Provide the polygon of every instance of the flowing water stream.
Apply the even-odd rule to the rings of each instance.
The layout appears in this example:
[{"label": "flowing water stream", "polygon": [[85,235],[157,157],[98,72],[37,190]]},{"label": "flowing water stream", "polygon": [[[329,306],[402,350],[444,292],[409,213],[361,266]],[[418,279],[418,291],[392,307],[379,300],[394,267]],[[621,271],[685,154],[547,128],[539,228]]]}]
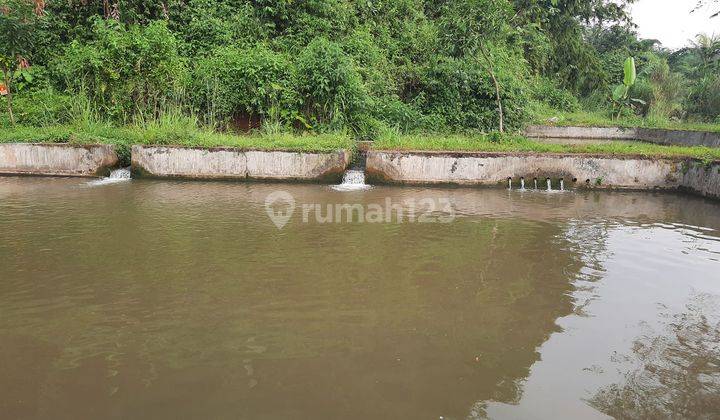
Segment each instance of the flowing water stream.
[{"label": "flowing water stream", "polygon": [[343,177],[342,184],[333,186],[332,188],[338,191],[350,191],[363,190],[371,188],[371,186],[365,183],[365,175],[364,170],[360,169],[351,169],[346,171]]},{"label": "flowing water stream", "polygon": [[131,179],[131,172],[129,167],[125,168],[121,168],[113,170],[108,177],[106,177],[91,181],[87,182],[87,185],[91,186],[95,186],[111,184],[128,181]]},{"label": "flowing water stream", "polygon": [[[530,194],[499,189],[373,187],[359,194],[335,191],[322,185],[163,181],[138,180],[87,189],[83,180],[54,178],[0,178],[0,417],[9,419],[176,418],[291,419],[441,419],[489,418],[510,419],[599,418],[718,418],[720,407],[720,204],[695,197],[671,194],[577,191],[572,194]],[[374,204],[423,209],[435,201],[448,202],[455,218],[444,223],[342,222],[322,223],[303,214],[304,205]],[[282,231],[269,219],[264,200],[279,189],[292,199]]]}]

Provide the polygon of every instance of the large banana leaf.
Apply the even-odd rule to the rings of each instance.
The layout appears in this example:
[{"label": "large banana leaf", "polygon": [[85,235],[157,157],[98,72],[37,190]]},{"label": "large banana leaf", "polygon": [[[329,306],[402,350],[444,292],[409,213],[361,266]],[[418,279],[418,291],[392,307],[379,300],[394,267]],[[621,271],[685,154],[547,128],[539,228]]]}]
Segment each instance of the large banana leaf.
[{"label": "large banana leaf", "polygon": [[636,71],[635,61],[633,57],[629,57],[625,60],[624,67],[624,85],[629,87],[634,85],[637,76]]}]

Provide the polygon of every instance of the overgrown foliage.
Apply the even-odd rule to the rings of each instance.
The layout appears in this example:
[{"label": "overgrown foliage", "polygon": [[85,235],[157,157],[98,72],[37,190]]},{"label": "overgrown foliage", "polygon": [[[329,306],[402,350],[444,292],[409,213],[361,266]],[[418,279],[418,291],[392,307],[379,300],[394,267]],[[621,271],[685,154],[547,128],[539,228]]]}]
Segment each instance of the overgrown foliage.
[{"label": "overgrown foliage", "polygon": [[115,120],[128,121],[133,116],[158,115],[161,109],[180,96],[187,81],[187,61],[180,55],[178,40],[163,21],[155,21],[145,26],[134,25],[127,27],[113,20],[96,19],[92,27],[92,40],[85,42],[73,41],[67,46],[62,54],[51,62],[58,85],[75,94],[86,93],[97,110]]},{"label": "overgrown foliage", "polygon": [[0,114],[0,124],[54,125],[80,119],[119,125],[142,124],[172,113],[193,117],[209,128],[224,130],[345,132],[357,138],[372,139],[391,129],[405,133],[424,131],[481,132],[519,130],[537,109],[571,113],[583,108],[610,115],[613,108],[611,87],[623,78],[623,63],[632,56],[637,63],[637,81],[622,97],[641,99],[646,104],[622,112],[626,119],[636,114],[656,120],[689,119],[712,121],[718,119],[720,95],[717,38],[698,38],[697,44],[676,52],[663,51],[655,42],[637,39],[626,6],[634,0],[292,0],[169,0],[162,2],[147,0],[0,0],[0,50],[7,104],[16,103],[15,112]]}]

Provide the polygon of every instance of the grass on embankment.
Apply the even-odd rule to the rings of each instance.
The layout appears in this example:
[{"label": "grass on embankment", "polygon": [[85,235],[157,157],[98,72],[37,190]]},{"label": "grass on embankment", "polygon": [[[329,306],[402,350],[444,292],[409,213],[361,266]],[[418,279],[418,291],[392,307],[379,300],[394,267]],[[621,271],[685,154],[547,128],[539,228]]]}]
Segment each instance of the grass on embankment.
[{"label": "grass on embankment", "polygon": [[[596,127],[650,128],[674,130],[699,131],[710,132],[720,132],[720,124],[716,123],[688,122],[683,122],[656,120],[649,119],[638,116],[622,117],[619,119],[612,119],[603,112],[582,111],[578,112],[566,112],[546,110],[533,118],[533,124],[542,125]],[[552,122],[549,119],[554,118]]]},{"label": "grass on embankment", "polygon": [[18,126],[7,128],[0,128],[0,143],[37,143],[110,144],[115,145],[120,157],[125,163],[129,163],[131,145],[173,145],[203,147],[235,147],[247,149],[272,150],[283,150],[305,152],[329,152],[341,149],[353,150],[355,143],[349,136],[342,134],[297,135],[288,133],[241,135],[220,133],[190,125],[174,125],[170,126],[151,124],[145,127],[134,126],[118,127],[101,124],[81,124],[77,125],[38,127],[28,127]]},{"label": "grass on embankment", "polygon": [[516,152],[580,154],[603,154],[617,156],[637,155],[652,158],[668,158],[689,157],[709,161],[720,160],[720,149],[703,147],[667,146],[641,142],[623,142],[603,144],[572,145],[544,143],[516,135],[485,135],[481,134],[471,135],[402,135],[393,134],[383,136],[373,143],[373,150],[461,151],[484,152]]},{"label": "grass on embankment", "polygon": [[[98,143],[115,145],[123,162],[129,163],[131,145],[173,145],[203,147],[233,147],[266,150],[285,150],[305,152],[330,152],[340,149],[355,150],[355,142],[347,134],[308,134],[302,135],[286,133],[242,135],[220,133],[190,125],[185,126],[177,124],[170,125],[152,124],[142,127],[137,126],[117,127],[101,124],[78,124],[65,126],[0,128],[0,143],[21,142],[51,143],[92,144]],[[583,154],[636,155],[654,158],[692,157],[705,161],[720,160],[720,149],[703,147],[666,146],[640,142],[621,142],[605,144],[570,145],[544,143],[516,135],[478,134],[456,135],[430,134],[402,135],[392,132],[387,132],[374,142],[373,149],[380,150],[454,151],[495,152],[572,153]]]}]

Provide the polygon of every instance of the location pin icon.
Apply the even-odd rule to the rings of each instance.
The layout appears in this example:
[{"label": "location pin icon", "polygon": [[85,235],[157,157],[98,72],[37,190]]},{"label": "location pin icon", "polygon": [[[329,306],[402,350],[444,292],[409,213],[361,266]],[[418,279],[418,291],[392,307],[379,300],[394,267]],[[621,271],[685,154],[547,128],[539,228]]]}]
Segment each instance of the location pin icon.
[{"label": "location pin icon", "polygon": [[265,206],[266,212],[271,220],[276,226],[278,229],[282,229],[289,221],[295,209],[295,201],[292,195],[285,191],[279,190],[273,192],[266,197],[265,202]]}]

